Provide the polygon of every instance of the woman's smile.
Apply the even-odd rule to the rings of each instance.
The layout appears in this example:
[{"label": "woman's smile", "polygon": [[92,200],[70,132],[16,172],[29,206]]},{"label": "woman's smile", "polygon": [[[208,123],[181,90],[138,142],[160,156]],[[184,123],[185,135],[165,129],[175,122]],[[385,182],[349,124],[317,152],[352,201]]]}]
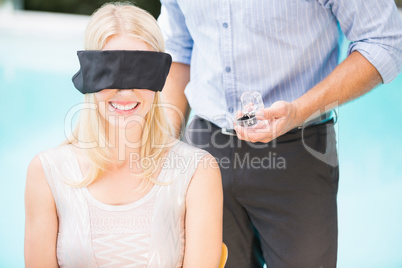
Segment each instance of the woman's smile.
[{"label": "woman's smile", "polygon": [[124,115],[126,115],[134,113],[140,105],[140,102],[136,102],[118,101],[108,101],[109,111]]}]

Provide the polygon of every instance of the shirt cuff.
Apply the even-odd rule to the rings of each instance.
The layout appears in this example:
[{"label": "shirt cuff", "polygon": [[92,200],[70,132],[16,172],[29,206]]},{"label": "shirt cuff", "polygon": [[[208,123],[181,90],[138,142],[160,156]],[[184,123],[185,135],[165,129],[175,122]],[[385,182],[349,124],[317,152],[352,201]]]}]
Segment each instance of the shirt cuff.
[{"label": "shirt cuff", "polygon": [[191,49],[181,48],[180,48],[177,46],[172,44],[166,43],[165,46],[165,51],[171,55],[173,60],[171,61],[185,64],[190,65],[191,61],[191,57],[192,51]]},{"label": "shirt cuff", "polygon": [[391,82],[399,73],[398,65],[395,60],[391,57],[390,52],[381,46],[377,44],[368,43],[362,42],[355,42],[350,44],[347,55],[351,54],[352,52],[357,50],[359,52],[375,67],[381,76],[384,84]]}]

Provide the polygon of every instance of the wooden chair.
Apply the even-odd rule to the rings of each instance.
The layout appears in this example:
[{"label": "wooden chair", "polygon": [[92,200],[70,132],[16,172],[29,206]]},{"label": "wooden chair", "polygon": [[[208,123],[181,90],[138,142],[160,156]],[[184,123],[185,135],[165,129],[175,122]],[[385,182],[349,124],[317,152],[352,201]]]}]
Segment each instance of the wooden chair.
[{"label": "wooden chair", "polygon": [[222,250],[219,266],[219,268],[224,268],[225,265],[227,261],[228,255],[228,250],[227,246],[223,243],[222,244]]}]

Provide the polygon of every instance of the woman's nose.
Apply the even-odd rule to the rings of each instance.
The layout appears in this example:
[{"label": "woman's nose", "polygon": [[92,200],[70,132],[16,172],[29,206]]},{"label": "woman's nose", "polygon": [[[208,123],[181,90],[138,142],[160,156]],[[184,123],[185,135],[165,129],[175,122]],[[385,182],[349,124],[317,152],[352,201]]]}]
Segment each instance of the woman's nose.
[{"label": "woman's nose", "polygon": [[118,89],[117,94],[121,95],[122,96],[135,95],[134,90],[135,89]]}]

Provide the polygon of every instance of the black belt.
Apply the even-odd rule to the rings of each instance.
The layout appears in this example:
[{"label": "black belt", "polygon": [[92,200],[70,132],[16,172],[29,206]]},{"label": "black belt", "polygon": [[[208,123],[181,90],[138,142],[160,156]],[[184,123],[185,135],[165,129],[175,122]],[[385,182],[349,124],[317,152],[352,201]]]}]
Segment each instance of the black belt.
[{"label": "black belt", "polygon": [[[329,113],[321,116],[316,119],[305,125],[302,125],[292,129],[285,133],[295,133],[299,131],[304,128],[307,128],[312,127],[318,125],[324,124],[333,121],[331,122],[336,122],[336,121],[333,116]],[[221,133],[225,135],[237,136],[236,133],[235,129],[221,128]],[[335,112],[335,114],[335,119],[337,116]]]}]

